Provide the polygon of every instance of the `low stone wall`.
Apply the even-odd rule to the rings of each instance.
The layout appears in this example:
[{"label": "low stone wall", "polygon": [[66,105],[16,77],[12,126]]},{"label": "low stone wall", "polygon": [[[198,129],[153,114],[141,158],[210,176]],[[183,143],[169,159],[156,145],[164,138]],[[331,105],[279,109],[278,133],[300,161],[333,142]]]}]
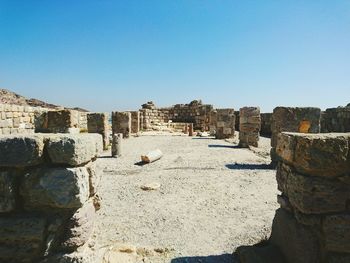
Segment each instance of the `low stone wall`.
[{"label": "low stone wall", "polygon": [[267,137],[271,137],[272,133],[271,129],[272,121],[272,113],[261,113],[261,127],[260,134],[263,136]]},{"label": "low stone wall", "polygon": [[115,134],[121,133],[123,134],[123,138],[129,138],[131,133],[131,113],[129,112],[112,112],[112,133]]},{"label": "low stone wall", "polygon": [[235,118],[234,109],[217,109],[216,112],[215,116],[211,116],[217,120],[215,120],[216,124],[216,138],[219,139],[223,139],[230,138],[234,137],[235,129]]},{"label": "low stone wall", "polygon": [[239,142],[239,146],[242,147],[247,147],[251,146],[258,147],[258,145],[260,133],[261,124],[260,109],[259,107],[244,107],[240,109],[240,123]]},{"label": "low stone wall", "polygon": [[322,113],[321,124],[321,131],[322,133],[335,132],[350,132],[350,107],[340,107],[338,108],[332,108],[326,109],[326,111]]},{"label": "low stone wall", "polygon": [[276,151],[279,158],[277,169],[277,176],[278,188],[282,193],[278,198],[281,207],[276,213],[272,228],[271,243],[279,248],[288,263],[350,262],[350,215],[349,211],[350,189],[350,157],[349,152],[350,134],[311,134],[283,133],[278,136],[278,141]]},{"label": "low stone wall", "polygon": [[276,155],[277,137],[279,133],[284,132],[289,132],[312,133],[320,133],[320,126],[321,110],[318,108],[307,107],[303,108],[293,107],[276,107],[273,112],[271,128],[272,133],[271,140],[271,154],[272,164],[275,166],[278,160],[278,156]]},{"label": "low stone wall", "polygon": [[88,259],[94,255],[89,248],[88,241],[93,229],[95,212],[99,205],[96,193],[100,175],[95,170],[95,159],[102,150],[102,135],[94,134],[65,135],[61,134],[35,134],[23,136],[0,136],[0,262],[33,263],[42,262],[49,263],[76,262],[80,258]]},{"label": "low stone wall", "polygon": [[0,133],[5,135],[10,134],[27,134],[34,133],[35,128],[37,120],[43,112],[45,112],[49,109],[38,107],[24,106],[8,104],[0,104]]},{"label": "low stone wall", "polygon": [[109,114],[107,113],[88,113],[87,116],[87,129],[88,133],[97,133],[102,135],[103,141],[103,146],[104,150],[108,150],[108,147],[110,143],[109,136],[110,136],[109,123],[108,124],[109,118]]}]

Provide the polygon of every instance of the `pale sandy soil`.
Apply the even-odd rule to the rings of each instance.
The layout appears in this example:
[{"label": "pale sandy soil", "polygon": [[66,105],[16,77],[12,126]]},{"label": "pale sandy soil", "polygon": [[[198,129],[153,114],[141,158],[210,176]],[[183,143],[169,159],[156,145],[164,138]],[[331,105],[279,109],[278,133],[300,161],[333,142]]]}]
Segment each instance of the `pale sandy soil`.
[{"label": "pale sandy soil", "polygon": [[[122,243],[131,244],[138,248],[147,248],[141,251],[137,262],[164,262],[179,263],[192,262],[215,263],[233,262],[231,254],[238,246],[256,243],[269,236],[273,217],[277,206],[276,198],[277,190],[274,170],[270,170],[266,165],[270,163],[269,154],[269,139],[261,138],[260,148],[251,150],[237,148],[236,145],[225,141],[206,138],[179,136],[172,134],[154,136],[148,135],[123,140],[123,156],[117,159],[108,157],[109,153],[98,159],[98,169],[103,172],[99,193],[102,199],[102,205],[95,229],[96,248],[109,247]],[[158,148],[164,153],[163,158],[155,163],[142,166],[134,164],[140,161],[140,155]],[[160,183],[160,189],[152,191],[144,191],[139,187],[149,183]],[[160,248],[159,252],[154,252],[153,248]]]}]

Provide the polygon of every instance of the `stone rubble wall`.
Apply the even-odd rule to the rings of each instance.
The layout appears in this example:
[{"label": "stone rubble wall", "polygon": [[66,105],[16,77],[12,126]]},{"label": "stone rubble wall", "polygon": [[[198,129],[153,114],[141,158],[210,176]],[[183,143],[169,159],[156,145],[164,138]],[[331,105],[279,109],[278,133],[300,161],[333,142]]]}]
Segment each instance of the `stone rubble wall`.
[{"label": "stone rubble wall", "polygon": [[272,133],[271,129],[272,119],[272,113],[261,113],[261,129],[260,134],[263,136],[267,137],[271,137]]},{"label": "stone rubble wall", "polygon": [[109,135],[110,137],[109,120],[109,114],[107,113],[88,113],[87,116],[87,129],[88,133],[97,133],[102,135],[103,141],[103,149],[107,151],[110,143]]},{"label": "stone rubble wall", "polygon": [[240,147],[247,147],[251,146],[258,147],[258,145],[260,133],[261,124],[260,109],[259,107],[244,107],[240,109],[240,122],[239,143]]},{"label": "stone rubble wall", "polygon": [[115,111],[117,112],[112,112],[112,133],[115,134],[121,133],[123,134],[123,138],[129,138],[131,133],[131,113],[129,112],[119,112]]},{"label": "stone rubble wall", "polygon": [[323,112],[322,111],[321,124],[321,132],[323,133],[336,132],[350,132],[350,107],[340,107],[338,108],[330,108],[325,110],[327,111]]},{"label": "stone rubble wall", "polygon": [[219,139],[225,139],[234,137],[235,131],[235,118],[234,109],[217,109],[216,112],[215,116],[211,116],[216,119],[216,138]]},{"label": "stone rubble wall", "polygon": [[276,165],[278,158],[276,154],[277,138],[279,133],[284,132],[289,132],[312,133],[320,133],[320,128],[321,110],[318,108],[306,107],[302,108],[296,107],[276,107],[273,112],[271,128],[272,135],[271,138],[271,154],[272,164]]},{"label": "stone rubble wall", "polygon": [[39,107],[24,106],[9,104],[0,104],[0,135],[2,134],[6,135],[11,134],[29,134],[34,133],[35,128],[36,124],[42,113],[48,112],[48,109]]},{"label": "stone rubble wall", "polygon": [[95,160],[102,150],[102,136],[98,134],[38,134],[29,135],[0,135],[0,262],[12,263],[36,263],[41,262],[50,263],[77,262],[78,258],[87,258],[94,253],[90,249],[89,239],[93,229],[95,214],[100,204],[96,195],[100,177],[95,168]]},{"label": "stone rubble wall", "polygon": [[284,256],[287,263],[324,263],[328,262],[341,263],[350,262],[350,214],[349,210],[350,190],[350,133],[311,134],[289,133],[279,133],[277,141],[276,152],[278,156],[277,175],[278,188],[281,192],[278,198],[281,208],[277,210],[273,223],[270,241],[273,245],[277,246]]}]

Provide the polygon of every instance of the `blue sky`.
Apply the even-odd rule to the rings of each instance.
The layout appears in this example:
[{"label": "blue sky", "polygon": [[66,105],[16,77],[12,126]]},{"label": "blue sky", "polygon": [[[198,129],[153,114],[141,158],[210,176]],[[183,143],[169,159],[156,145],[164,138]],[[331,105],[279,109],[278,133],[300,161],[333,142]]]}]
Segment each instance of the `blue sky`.
[{"label": "blue sky", "polygon": [[220,107],[260,106],[263,112],[271,111],[276,106],[317,106],[323,109],[350,103],[350,1],[294,0],[287,1],[281,0],[240,1],[230,0],[128,0],[120,1],[94,0],[58,0],[54,1],[40,0],[0,0],[0,87],[12,90],[23,95],[66,106],[79,106],[94,111],[138,109],[142,103],[152,99],[158,106],[169,106],[176,103],[185,103],[197,98]]}]

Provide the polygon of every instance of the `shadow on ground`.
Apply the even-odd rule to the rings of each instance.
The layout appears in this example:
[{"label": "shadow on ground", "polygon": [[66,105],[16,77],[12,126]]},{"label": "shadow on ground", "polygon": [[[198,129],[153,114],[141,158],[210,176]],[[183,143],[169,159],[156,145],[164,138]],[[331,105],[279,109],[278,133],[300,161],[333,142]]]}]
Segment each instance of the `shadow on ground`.
[{"label": "shadow on ground", "polygon": [[196,140],[213,140],[216,138],[214,137],[194,137],[191,139]]},{"label": "shadow on ground", "polygon": [[135,163],[134,164],[134,165],[139,166],[143,166],[147,164],[146,162],[140,161]]},{"label": "shadow on ground", "polygon": [[217,145],[211,144],[207,146],[210,148],[242,148],[237,145]]},{"label": "shadow on ground", "polygon": [[171,263],[237,263],[232,254],[225,254],[221,255],[205,256],[186,257],[176,258],[171,260]]},{"label": "shadow on ground", "polygon": [[226,168],[234,170],[273,170],[274,168],[269,164],[241,164],[235,163],[237,164],[229,164],[225,165],[226,167]]}]

